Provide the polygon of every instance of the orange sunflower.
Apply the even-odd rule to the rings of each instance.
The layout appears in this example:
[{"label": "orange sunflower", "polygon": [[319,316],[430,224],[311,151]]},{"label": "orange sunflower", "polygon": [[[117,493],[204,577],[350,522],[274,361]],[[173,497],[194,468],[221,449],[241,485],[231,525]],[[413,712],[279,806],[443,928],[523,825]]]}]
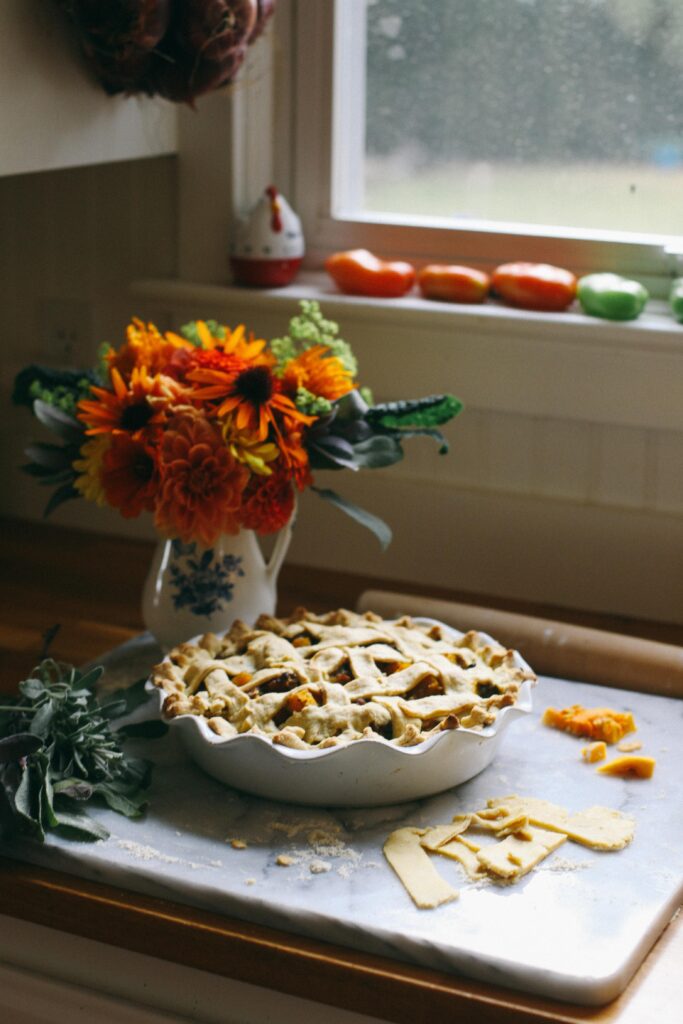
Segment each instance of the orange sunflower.
[{"label": "orange sunflower", "polygon": [[324,345],[314,345],[302,352],[287,364],[281,379],[284,392],[294,399],[300,386],[315,395],[334,401],[351,391],[355,386],[351,375],[338,357],[328,354],[330,350]]},{"label": "orange sunflower", "polygon": [[115,366],[110,371],[112,390],[92,386],[91,391],[95,398],[82,400],[78,405],[78,418],[88,426],[86,433],[90,435],[123,432],[135,437],[145,428],[162,422],[165,417],[167,406],[187,395],[186,389],[170,377],[160,374],[149,376],[146,366],[133,368],[130,380],[127,384]]},{"label": "orange sunflower", "polygon": [[111,436],[100,435],[85,441],[80,450],[80,458],[73,461],[73,467],[79,474],[74,482],[74,486],[84,498],[102,506],[106,503],[106,497],[102,482],[103,457],[111,445]]},{"label": "orange sunflower", "polygon": [[[202,347],[199,351],[206,351],[219,350],[249,362],[254,360],[262,354],[267,345],[266,339],[255,339],[252,332],[246,338],[246,330],[243,324],[234,329],[224,326],[222,327],[223,337],[214,336],[207,323],[203,321],[196,321],[194,325]],[[179,343],[183,343],[185,339],[168,331],[164,337]]]},{"label": "orange sunflower", "polygon": [[207,547],[212,545],[222,533],[236,533],[240,527],[238,516],[242,494],[249,478],[248,470],[232,456],[216,426],[195,410],[188,410],[171,418],[164,432],[159,454],[160,485],[154,524],[165,534],[185,541],[198,540]]},{"label": "orange sunflower", "polygon": [[127,342],[118,350],[111,348],[105,357],[110,369],[116,369],[125,378],[130,377],[135,367],[145,366],[150,373],[166,373],[168,367],[177,361],[180,353],[192,350],[194,346],[187,340],[178,335],[169,333],[163,337],[153,323],[146,324],[135,317],[126,330]]},{"label": "orange sunflower", "polygon": [[144,510],[153,512],[158,481],[154,452],[151,446],[142,440],[134,438],[125,433],[117,433],[112,435],[110,447],[104,452],[102,460],[101,483],[107,502],[119,510],[124,517],[131,518],[137,516]]},{"label": "orange sunflower", "polygon": [[188,378],[200,385],[192,394],[193,399],[213,399],[219,403],[216,412],[219,417],[233,413],[236,431],[252,433],[259,442],[266,439],[270,425],[277,429],[276,416],[279,412],[303,425],[310,425],[317,418],[300,413],[291,399],[283,394],[279,380],[273,375],[271,367],[265,361],[255,363],[235,372],[200,365],[188,374]]}]

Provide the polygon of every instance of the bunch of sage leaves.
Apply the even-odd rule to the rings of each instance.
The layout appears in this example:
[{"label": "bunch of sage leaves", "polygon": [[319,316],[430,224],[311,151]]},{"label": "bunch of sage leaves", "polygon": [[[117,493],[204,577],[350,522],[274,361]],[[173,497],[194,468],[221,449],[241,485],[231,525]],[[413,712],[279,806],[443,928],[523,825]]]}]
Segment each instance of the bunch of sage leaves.
[{"label": "bunch of sage leaves", "polygon": [[122,735],[112,730],[111,721],[127,713],[141,700],[141,683],[121,692],[105,703],[100,703],[93,690],[104,669],[99,666],[84,672],[50,658],[45,658],[19,686],[18,698],[4,698],[0,710],[0,835],[23,835],[44,842],[46,831],[53,829],[64,835],[83,840],[106,839],[109,834],[105,827],[86,813],[82,806],[93,798],[98,798],[115,811],[132,818],[140,816],[147,802],[146,790],[150,781],[151,767],[148,762],[127,756],[121,747]]}]

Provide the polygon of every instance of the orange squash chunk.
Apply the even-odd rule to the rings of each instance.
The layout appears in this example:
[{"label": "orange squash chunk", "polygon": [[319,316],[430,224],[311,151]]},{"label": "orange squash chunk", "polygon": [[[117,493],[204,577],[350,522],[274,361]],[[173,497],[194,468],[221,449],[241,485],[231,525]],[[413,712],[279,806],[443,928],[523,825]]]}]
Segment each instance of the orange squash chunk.
[{"label": "orange squash chunk", "polygon": [[619,757],[598,767],[597,771],[604,774],[615,775],[620,776],[631,775],[641,778],[651,778],[653,774],[656,762],[654,758],[643,756],[630,755]]},{"label": "orange squash chunk", "polygon": [[585,708],[580,705],[573,705],[564,709],[547,708],[542,719],[543,724],[579,736],[608,743],[616,743],[625,735],[637,729],[631,712],[620,712],[607,708]]},{"label": "orange squash chunk", "polygon": [[584,761],[588,763],[593,763],[604,760],[606,756],[606,745],[604,741],[594,741],[582,749],[581,753]]}]

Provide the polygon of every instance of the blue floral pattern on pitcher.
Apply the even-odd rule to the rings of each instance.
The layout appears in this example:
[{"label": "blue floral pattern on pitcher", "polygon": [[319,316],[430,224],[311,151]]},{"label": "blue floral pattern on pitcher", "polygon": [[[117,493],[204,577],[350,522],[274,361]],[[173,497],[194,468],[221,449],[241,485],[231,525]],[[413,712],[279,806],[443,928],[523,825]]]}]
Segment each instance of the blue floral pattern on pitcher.
[{"label": "blue floral pattern on pitcher", "polygon": [[209,616],[221,609],[222,605],[231,602],[236,578],[243,577],[242,558],[228,554],[216,559],[213,548],[197,552],[197,546],[195,542],[187,544],[175,539],[172,543],[172,556],[174,560],[170,567],[170,581],[172,601],[176,610],[185,609],[198,616]]}]

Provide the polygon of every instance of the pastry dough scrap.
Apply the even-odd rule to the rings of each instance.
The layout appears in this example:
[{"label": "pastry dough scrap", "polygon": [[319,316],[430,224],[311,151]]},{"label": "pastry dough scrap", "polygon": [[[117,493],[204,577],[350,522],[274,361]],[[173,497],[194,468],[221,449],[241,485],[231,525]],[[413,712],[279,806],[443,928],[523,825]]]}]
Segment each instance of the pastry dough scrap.
[{"label": "pastry dough scrap", "polygon": [[635,824],[633,820],[620,812],[609,808],[597,806],[570,816],[566,809],[543,800],[527,797],[509,796],[501,799],[488,800],[488,806],[493,807],[503,805],[509,809],[515,808],[520,812],[526,814],[531,825],[561,833],[574,841],[597,850],[620,850],[632,840],[635,830]]},{"label": "pastry dough scrap", "polygon": [[571,840],[596,850],[613,851],[622,849],[632,841],[635,831],[635,822],[618,811],[599,806],[595,806],[571,816],[566,823],[566,833]]},{"label": "pastry dough scrap", "polygon": [[[546,857],[569,839],[600,851],[619,851],[632,840],[635,828],[633,820],[617,811],[597,806],[572,815],[565,809],[540,798],[512,796],[487,800],[487,807],[474,812],[456,815],[452,825],[438,825],[429,829],[403,828],[391,833],[384,846],[385,855],[418,908],[432,908],[457,897],[458,893],[442,879],[428,858],[427,851],[457,861],[471,881],[491,880],[500,883],[513,883],[528,873]],[[495,834],[498,841],[481,846],[471,838],[470,829]],[[519,822],[516,831],[511,831],[513,821]]]},{"label": "pastry dough scrap", "polygon": [[477,855],[481,848],[476,844],[472,843],[464,836],[458,836],[453,840],[439,847],[435,852],[458,862],[463,868],[468,878],[474,881],[479,881],[486,876],[486,870]]},{"label": "pastry dough scrap", "polygon": [[386,858],[415,904],[419,909],[432,909],[457,898],[460,894],[442,878],[434,867],[428,855],[421,845],[421,837],[425,834],[425,830],[410,828],[402,828],[391,833],[384,845],[383,851]]},{"label": "pastry dough scrap", "polygon": [[470,816],[465,816],[461,821],[447,825],[438,825],[433,827],[426,831],[421,840],[421,844],[424,848],[433,852],[439,852],[439,848],[448,843],[457,836],[466,831],[470,823]]},{"label": "pastry dough scrap", "polygon": [[421,744],[436,731],[461,727],[479,730],[493,724],[501,708],[515,704],[522,682],[537,678],[521,664],[516,654],[472,631],[460,637],[438,627],[404,618],[388,622],[369,612],[362,615],[341,609],[320,616],[299,608],[287,620],[262,615],[253,628],[238,620],[223,638],[208,634],[195,643],[181,643],[153,673],[152,682],[166,693],[162,711],[167,718],[190,714],[209,718],[213,731],[224,737],[251,732],[270,738],[272,742],[300,749],[322,748],[365,738],[382,739],[400,747]]},{"label": "pastry dough scrap", "polygon": [[479,862],[485,870],[509,881],[522,877],[531,870],[546,857],[566,841],[566,835],[537,828],[528,828],[529,839],[523,839],[516,835],[509,835],[499,842],[482,848],[477,855]]},{"label": "pastry dough scrap", "polygon": [[563,831],[565,825],[569,815],[567,810],[542,799],[530,797],[520,797],[516,795],[513,795],[498,799],[491,799],[487,801],[487,807],[494,809],[501,806],[507,809],[508,814],[522,814],[526,816],[530,824],[554,831]]}]

